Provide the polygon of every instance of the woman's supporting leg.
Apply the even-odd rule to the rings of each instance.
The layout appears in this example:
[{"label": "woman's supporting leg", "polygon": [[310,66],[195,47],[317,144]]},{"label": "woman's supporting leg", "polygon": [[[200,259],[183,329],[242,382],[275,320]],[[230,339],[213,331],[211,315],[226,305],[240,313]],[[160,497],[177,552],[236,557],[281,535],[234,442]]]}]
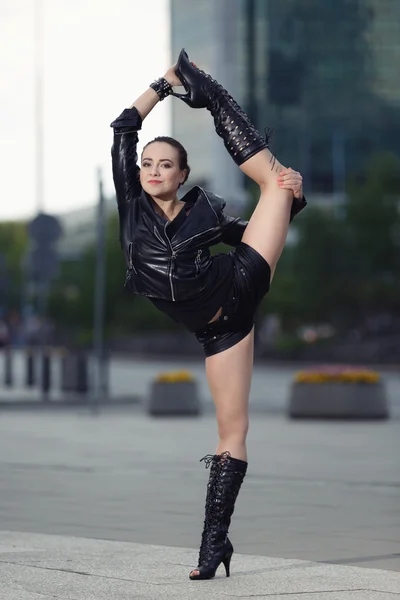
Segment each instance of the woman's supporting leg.
[{"label": "woman's supporting leg", "polygon": [[268,263],[271,269],[271,282],[278,261],[284,248],[288,230],[293,199],[292,191],[281,189],[277,181],[279,172],[284,168],[275,158],[268,149],[263,149],[241,165],[240,169],[260,186],[260,198],[243,235],[242,240],[261,254]]},{"label": "woman's supporting leg", "polygon": [[[247,457],[246,440],[249,424],[248,409],[254,350],[254,327],[250,334],[233,347],[206,359],[206,370],[209,387],[215,404],[219,437],[219,441],[214,458],[216,462],[212,465],[207,495],[205,520],[199,557],[199,567],[190,573],[191,579],[213,576],[213,571],[223,558],[232,554],[233,548],[227,536],[237,496],[247,469]],[[223,452],[230,453],[230,458],[223,458]],[[224,474],[220,478],[220,471]]]},{"label": "woman's supporting leg", "polygon": [[247,461],[246,439],[249,425],[248,408],[253,362],[254,336],[254,327],[249,335],[234,346],[222,352],[206,358],[206,373],[209,387],[215,404],[219,439],[216,454],[220,454],[225,451],[229,451],[232,457]]}]

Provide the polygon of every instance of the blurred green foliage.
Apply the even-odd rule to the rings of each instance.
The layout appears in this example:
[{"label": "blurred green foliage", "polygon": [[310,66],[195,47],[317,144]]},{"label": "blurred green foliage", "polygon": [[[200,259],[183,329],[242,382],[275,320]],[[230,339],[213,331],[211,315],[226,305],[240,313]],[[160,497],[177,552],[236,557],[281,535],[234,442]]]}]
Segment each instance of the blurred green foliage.
[{"label": "blurred green foliage", "polygon": [[20,307],[20,293],[22,281],[22,263],[28,243],[28,238],[25,223],[20,221],[15,222],[10,221],[8,222],[0,222],[0,253],[4,260],[4,274],[7,279],[6,293],[0,295],[0,303],[6,311],[7,310]]},{"label": "blurred green foliage", "polygon": [[[296,245],[287,245],[279,262],[271,289],[263,301],[260,310],[261,314],[275,313],[281,317],[284,331],[289,332],[299,325],[306,323],[331,323],[340,330],[362,323],[367,316],[375,312],[400,312],[400,160],[393,155],[381,154],[372,158],[366,169],[363,181],[350,180],[348,186],[348,201],[342,205],[318,207],[310,205],[291,223],[298,237]],[[151,330],[178,330],[178,325],[158,311],[147,299],[131,295],[124,289],[125,265],[119,242],[117,213],[108,221],[106,243],[107,274],[106,279],[106,327],[108,335],[121,336]],[[62,262],[59,279],[53,283],[49,305],[50,315],[62,330],[78,331],[80,343],[90,343],[93,320],[95,268],[95,246],[87,249],[78,261]],[[0,250],[5,256],[13,293],[8,300],[16,308],[20,307],[21,262],[27,246],[26,225],[20,223],[0,223]],[[257,200],[257,192],[254,188],[248,211],[248,218]],[[220,244],[212,249],[213,254],[229,249]]]},{"label": "blurred green foliage", "polygon": [[373,158],[367,166],[363,182],[350,181],[348,187],[348,200],[344,205],[325,209],[309,206],[292,224],[297,228],[298,240],[296,247],[287,247],[284,251],[270,292],[263,302],[264,311],[280,314],[288,325],[298,321],[315,323],[330,322],[342,329],[362,323],[368,315],[379,312],[398,312],[400,303],[400,160],[394,156],[382,154]]}]

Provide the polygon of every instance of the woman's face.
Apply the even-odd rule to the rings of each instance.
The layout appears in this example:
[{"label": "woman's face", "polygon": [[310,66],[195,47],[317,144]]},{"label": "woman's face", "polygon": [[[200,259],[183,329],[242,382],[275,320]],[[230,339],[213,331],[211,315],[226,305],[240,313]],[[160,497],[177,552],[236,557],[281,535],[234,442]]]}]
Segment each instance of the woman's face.
[{"label": "woman's face", "polygon": [[179,186],[185,180],[186,170],[181,170],[179,166],[179,155],[177,149],[165,142],[153,142],[145,148],[142,154],[140,177],[140,181],[143,188],[150,195],[160,198],[168,199],[175,197]]}]

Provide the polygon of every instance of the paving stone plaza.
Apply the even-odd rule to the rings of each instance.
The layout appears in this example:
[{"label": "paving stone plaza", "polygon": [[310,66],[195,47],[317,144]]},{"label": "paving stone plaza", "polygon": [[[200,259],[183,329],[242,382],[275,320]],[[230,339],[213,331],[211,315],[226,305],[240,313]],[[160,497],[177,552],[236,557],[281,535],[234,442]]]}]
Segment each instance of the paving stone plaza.
[{"label": "paving stone plaza", "polygon": [[[235,550],[228,580],[221,568],[213,581],[193,582],[188,579],[189,570],[195,566],[204,515],[204,499],[208,473],[198,459],[215,450],[216,426],[210,403],[202,416],[189,418],[149,418],[140,405],[127,409],[103,410],[95,417],[86,409],[62,411],[0,411],[0,600],[71,599],[243,598],[266,597],[301,600],[389,599],[400,596],[400,472],[399,459],[400,421],[396,415],[385,421],[290,421],[280,409],[290,375],[289,370],[257,369],[253,391],[253,410],[248,441],[249,467],[235,510],[230,533]],[[263,378],[269,401],[261,410],[260,405]],[[147,368],[141,368],[141,385],[144,390]],[[397,379],[393,374],[390,385],[393,392]],[[272,370],[271,385],[265,385]]]}]

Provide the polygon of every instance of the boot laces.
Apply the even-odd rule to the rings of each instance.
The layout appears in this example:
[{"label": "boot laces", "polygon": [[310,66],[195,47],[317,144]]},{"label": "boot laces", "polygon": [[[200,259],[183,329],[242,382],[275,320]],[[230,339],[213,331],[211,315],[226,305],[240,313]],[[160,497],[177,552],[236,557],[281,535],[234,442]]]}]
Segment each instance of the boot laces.
[{"label": "boot laces", "polygon": [[264,127],[265,140],[267,144],[267,148],[271,147],[270,146],[270,140],[274,132],[273,128],[268,127]]},{"label": "boot laces", "polygon": [[[220,84],[208,74],[192,63],[195,69],[205,77],[212,84],[208,91],[210,102],[208,108],[213,115],[220,113],[221,104],[224,100],[228,100],[230,105],[244,118],[249,119],[248,115],[243,110],[240,106],[221,84]],[[270,139],[273,132],[273,128],[265,127],[264,129],[266,145],[268,149],[270,146]]]},{"label": "boot laces", "polygon": [[216,463],[217,461],[222,461],[227,458],[231,456],[230,452],[229,451],[225,451],[220,454],[221,455],[211,454],[206,455],[202,458],[201,458],[199,462],[205,461],[205,468],[208,469],[215,458]]},{"label": "boot laces", "polygon": [[[227,532],[225,525],[227,505],[221,503],[220,497],[224,491],[220,489],[221,483],[218,476],[222,466],[227,458],[231,457],[230,451],[225,451],[218,455],[207,455],[200,460],[206,462],[206,468],[208,468],[213,460],[215,460],[215,470],[211,472],[208,488],[206,511],[200,547],[198,565],[203,566],[207,565],[213,557],[218,549],[225,543]],[[223,535],[223,539],[217,539]]]},{"label": "boot laces", "polygon": [[219,110],[220,106],[220,100],[224,98],[229,100],[232,106],[240,113],[246,117],[247,116],[242,109],[226,89],[207,73],[192,63],[192,66],[209,81],[212,85],[209,91],[210,100],[210,104],[209,108],[211,112]]},{"label": "boot laces", "polygon": [[213,461],[213,460],[216,455],[209,454],[207,455],[206,455],[202,458],[201,458],[199,462],[205,461],[205,468],[208,469]]}]

